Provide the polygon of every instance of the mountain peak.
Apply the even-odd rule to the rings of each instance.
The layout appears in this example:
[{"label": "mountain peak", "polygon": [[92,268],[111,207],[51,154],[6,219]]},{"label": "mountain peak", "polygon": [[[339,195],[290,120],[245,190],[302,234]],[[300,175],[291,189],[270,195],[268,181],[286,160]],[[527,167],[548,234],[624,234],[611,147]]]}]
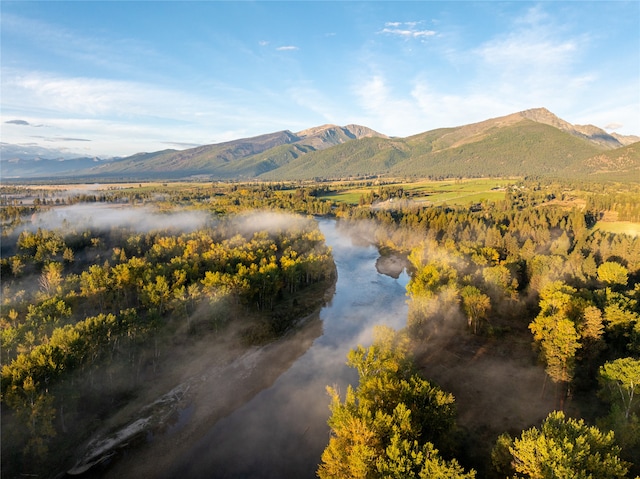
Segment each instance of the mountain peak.
[{"label": "mountain peak", "polygon": [[300,138],[299,143],[305,144],[317,150],[326,148],[352,140],[368,137],[378,137],[387,138],[387,136],[379,133],[367,127],[359,125],[352,124],[345,126],[340,126],[332,124],[327,124],[310,128],[297,132],[296,136]]},{"label": "mountain peak", "polygon": [[301,138],[305,138],[313,136],[324,135],[331,134],[340,131],[353,139],[358,139],[366,137],[378,137],[387,138],[387,136],[377,132],[367,127],[355,124],[351,124],[344,126],[340,126],[333,124],[326,124],[306,129],[295,133],[295,135]]},{"label": "mountain peak", "polygon": [[534,121],[556,127],[557,128],[565,130],[573,125],[563,120],[544,107],[530,109],[517,113],[515,115]]},{"label": "mountain peak", "polygon": [[517,113],[518,116],[540,123],[555,127],[572,135],[583,138],[607,148],[611,149],[623,146],[620,140],[600,128],[592,125],[574,125],[560,118],[545,108],[534,108]]},{"label": "mountain peak", "polygon": [[370,128],[363,126],[355,124],[349,124],[342,128],[353,134],[355,138],[376,137],[384,138],[388,138],[388,136],[380,133]]},{"label": "mountain peak", "polygon": [[302,138],[315,135],[320,134],[326,131],[326,130],[340,128],[338,125],[332,124],[326,124],[318,126],[309,128],[295,133],[295,135]]}]

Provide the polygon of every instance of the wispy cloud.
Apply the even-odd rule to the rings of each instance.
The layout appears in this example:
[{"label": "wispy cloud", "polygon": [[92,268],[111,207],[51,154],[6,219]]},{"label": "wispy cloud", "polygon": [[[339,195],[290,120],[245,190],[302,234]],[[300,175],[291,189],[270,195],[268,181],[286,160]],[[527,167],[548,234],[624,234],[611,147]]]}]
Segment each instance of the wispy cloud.
[{"label": "wispy cloud", "polygon": [[180,142],[160,142],[163,144],[180,148],[192,148],[197,147],[202,145],[200,144],[194,143]]},{"label": "wispy cloud", "polygon": [[514,112],[530,106],[522,107],[489,92],[447,92],[432,88],[426,79],[420,78],[414,79],[409,92],[394,89],[391,82],[382,74],[376,74],[360,82],[354,92],[359,98],[359,102],[367,116],[359,121],[388,135],[406,136],[437,128],[456,126]]},{"label": "wispy cloud", "polygon": [[102,68],[106,68],[128,74],[138,71],[139,67],[138,59],[142,57],[146,58],[157,57],[158,53],[146,43],[125,37],[105,37],[96,32],[93,36],[80,34],[74,31],[56,24],[3,11],[1,20],[2,24],[3,34],[7,33],[12,34],[26,42],[45,45],[50,55],[60,57],[63,61],[72,60]]},{"label": "wispy cloud", "polygon": [[394,36],[408,39],[413,38],[415,39],[431,37],[437,34],[435,30],[421,29],[416,28],[422,22],[386,22],[384,28],[377,33]]},{"label": "wispy cloud", "polygon": [[82,77],[69,78],[35,72],[20,73],[3,70],[3,91],[7,96],[6,106],[10,108],[18,103],[21,107],[67,114],[78,114],[90,116],[117,115],[139,115],[152,114],[157,115],[159,97],[164,99],[180,97],[185,100],[185,93],[164,90],[160,88],[135,82]]},{"label": "wispy cloud", "polygon": [[[3,68],[1,77],[3,98],[3,123],[22,117],[29,119],[29,123],[46,122],[45,136],[52,138],[89,138],[92,152],[101,156],[124,155],[161,149],[164,143],[174,138],[176,142],[198,145],[226,141],[292,127],[289,111],[266,112],[254,106],[270,92],[247,90],[224,84],[215,84],[215,94],[206,94],[141,82],[84,77],[68,77],[35,71],[27,72]],[[30,129],[25,125],[8,124],[2,138],[11,143],[29,142],[28,136],[20,132]]]},{"label": "wispy cloud", "polygon": [[46,125],[38,124],[33,124],[25,120],[20,119],[17,119],[13,120],[9,120],[4,122],[5,124],[9,124],[23,126],[28,126],[38,128],[44,127]]},{"label": "wispy cloud", "polygon": [[36,136],[32,136],[32,138],[36,138],[41,139],[48,142],[89,142],[92,140],[88,139],[79,138],[67,137],[56,137]]},{"label": "wispy cloud", "polygon": [[390,135],[403,135],[407,132],[418,132],[421,125],[421,113],[415,104],[415,100],[399,92],[393,90],[385,76],[378,73],[360,81],[354,89],[354,94],[358,97],[360,106],[366,113],[367,117],[362,120],[366,125]]},{"label": "wispy cloud", "polygon": [[484,43],[469,53],[479,60],[476,69],[476,74],[483,84],[491,86],[496,95],[501,95],[532,105],[543,105],[562,110],[570,104],[580,101],[597,78],[596,72],[579,67],[580,61],[587,51],[590,40],[585,34],[571,35],[558,26],[539,6],[528,10],[523,16],[515,19],[511,30]]},{"label": "wispy cloud", "polygon": [[514,102],[512,98],[505,97],[492,91],[454,92],[447,92],[439,91],[431,87],[426,79],[416,80],[411,93],[415,106],[419,111],[416,115],[422,118],[420,123],[427,125],[431,128],[456,126],[514,112],[534,106],[545,106],[543,105],[530,105]]},{"label": "wispy cloud", "polygon": [[299,47],[292,45],[288,45],[284,46],[281,46],[276,48],[277,51],[294,51],[299,50]]},{"label": "wispy cloud", "polygon": [[[335,123],[341,120],[336,117],[335,113],[337,109],[333,98],[329,98],[321,91],[310,86],[303,85],[299,85],[288,89],[288,93],[295,103],[300,106],[319,115],[322,119],[321,121],[329,123]],[[310,125],[301,125],[303,130]]]}]

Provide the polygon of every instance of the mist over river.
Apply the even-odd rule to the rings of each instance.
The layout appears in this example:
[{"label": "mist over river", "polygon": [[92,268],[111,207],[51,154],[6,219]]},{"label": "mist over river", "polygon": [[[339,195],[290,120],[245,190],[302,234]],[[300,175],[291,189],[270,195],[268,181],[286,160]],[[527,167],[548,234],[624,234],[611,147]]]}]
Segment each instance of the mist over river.
[{"label": "mist over river", "polygon": [[[334,297],[318,313],[322,331],[313,335],[308,348],[266,388],[189,442],[174,445],[171,459],[155,456],[166,465],[153,476],[163,478],[314,478],[323,451],[329,440],[329,399],[325,386],[336,385],[343,394],[348,384],[356,384],[357,372],[346,366],[346,356],[349,350],[359,344],[367,346],[372,342],[374,326],[382,324],[398,329],[404,327],[407,315],[406,292],[405,288],[409,278],[404,270],[397,279],[377,272],[378,249],[364,241],[353,241],[347,232],[339,228],[335,220],[319,219],[320,228],[333,252],[338,274]],[[139,459],[146,461],[155,455],[153,441],[144,448],[150,448]],[[126,461],[136,470],[136,452],[132,451]],[[301,328],[318,328],[318,321],[310,321]],[[186,410],[185,420],[189,421],[190,410]],[[118,474],[127,473],[117,466]]]}]

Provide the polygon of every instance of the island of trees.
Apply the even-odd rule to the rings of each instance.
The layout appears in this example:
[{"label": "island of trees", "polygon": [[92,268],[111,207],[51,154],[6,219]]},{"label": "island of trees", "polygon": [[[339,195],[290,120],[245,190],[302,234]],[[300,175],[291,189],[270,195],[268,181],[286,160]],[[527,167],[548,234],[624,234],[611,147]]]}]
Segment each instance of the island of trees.
[{"label": "island of trees", "polygon": [[[640,222],[640,191],[635,184],[590,184],[531,179],[500,185],[501,198],[463,203],[426,201],[408,184],[370,180],[335,184],[171,184],[104,190],[98,194],[60,195],[48,190],[3,187],[3,232],[1,269],[3,288],[2,328],[3,478],[29,465],[37,474],[65,463],[64,450],[89,433],[107,409],[132,398],[143,380],[164,371],[173,349],[198,334],[218,338],[233,325],[247,344],[263,343],[278,337],[319,304],[335,277],[331,255],[314,223],[299,217],[270,228],[247,228],[242,215],[249,210],[330,216],[376,244],[382,253],[404,256],[410,272],[408,321],[402,332],[380,328],[372,346],[354,348],[347,361],[359,373],[359,384],[343,393],[329,387],[331,437],[317,470],[320,478],[436,477],[619,478],[640,475],[640,304],[640,236],[606,231],[601,220],[614,216],[623,221]],[[554,408],[543,421],[520,430],[487,431],[473,438],[457,429],[455,396],[430,376],[428,356],[433,339],[443,333],[459,341],[474,340],[488,348],[526,341],[547,374],[540,393],[553,395]],[[56,228],[37,221],[61,205],[90,203],[127,207],[153,204],[165,225],[143,231],[135,227],[78,226],[62,219]],[[170,226],[176,209],[204,215],[204,223],[187,231]],[[337,198],[339,191],[359,187],[361,194],[348,202]],[[28,194],[36,197],[26,205],[22,198]]]}]

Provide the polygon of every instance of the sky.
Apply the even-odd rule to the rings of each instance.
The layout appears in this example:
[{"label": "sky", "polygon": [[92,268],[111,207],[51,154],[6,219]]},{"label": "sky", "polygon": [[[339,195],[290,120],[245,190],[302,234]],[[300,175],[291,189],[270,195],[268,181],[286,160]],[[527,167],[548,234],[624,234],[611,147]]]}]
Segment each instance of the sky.
[{"label": "sky", "polygon": [[404,137],[438,128],[462,125],[542,106],[570,123],[595,125],[614,133],[640,135],[640,3],[636,1],[567,2],[365,1],[193,1],[0,1],[0,139],[6,143],[44,147],[91,156],[109,157],[222,142],[283,130],[297,131],[325,124],[361,124],[387,135]]}]

